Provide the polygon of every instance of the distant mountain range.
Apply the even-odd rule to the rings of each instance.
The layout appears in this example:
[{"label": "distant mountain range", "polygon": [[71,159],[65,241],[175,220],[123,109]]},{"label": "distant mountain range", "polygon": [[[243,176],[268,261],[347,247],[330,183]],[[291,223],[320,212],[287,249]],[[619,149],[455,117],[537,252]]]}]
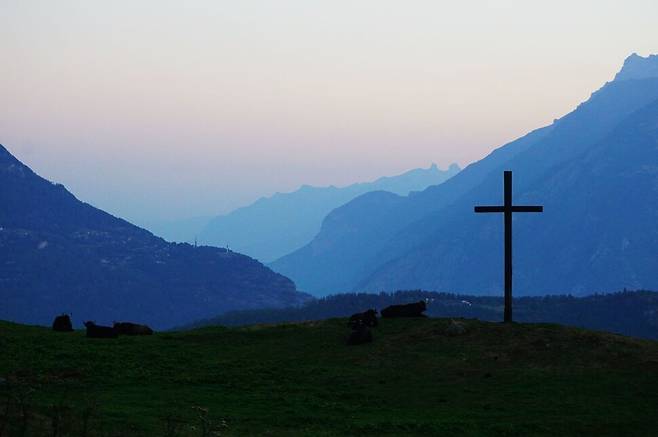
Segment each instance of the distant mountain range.
[{"label": "distant mountain range", "polygon": [[606,84],[572,112],[556,121],[494,151],[444,183],[407,197],[382,192],[365,194],[330,213],[323,222],[320,233],[308,245],[274,262],[273,269],[292,278],[300,289],[316,295],[352,291],[372,291],[420,288],[474,294],[499,294],[502,288],[502,217],[495,214],[473,214],[473,206],[502,202],[502,170],[514,171],[514,202],[526,204],[544,204],[544,213],[520,215],[514,218],[514,257],[515,291],[517,295],[534,295],[559,292],[583,293],[624,288],[658,289],[658,55],[644,58],[634,54],[628,58],[614,80]]},{"label": "distant mountain range", "polygon": [[234,309],[290,306],[303,302],[308,296],[297,292],[293,282],[251,258],[225,249],[168,243],[146,231],[78,200],[61,185],[52,183],[40,177],[0,145],[0,318],[24,323],[49,324],[55,315],[72,311],[75,320],[94,320],[107,323],[113,320],[130,320],[148,323],[157,328],[167,328]]},{"label": "distant mountain range", "polygon": [[325,187],[316,187],[305,185],[296,191],[289,193],[277,193],[270,197],[264,197],[250,205],[236,210],[228,214],[216,217],[208,223],[199,235],[199,241],[209,245],[224,247],[229,244],[231,248],[265,262],[270,262],[295,250],[310,242],[320,229],[322,221],[328,213],[362,194],[377,191],[385,191],[405,195],[439,184],[458,173],[460,169],[457,164],[451,164],[447,170],[441,170],[434,164],[426,169],[415,169],[393,177],[383,177],[369,183],[358,183],[341,188],[333,186]]}]

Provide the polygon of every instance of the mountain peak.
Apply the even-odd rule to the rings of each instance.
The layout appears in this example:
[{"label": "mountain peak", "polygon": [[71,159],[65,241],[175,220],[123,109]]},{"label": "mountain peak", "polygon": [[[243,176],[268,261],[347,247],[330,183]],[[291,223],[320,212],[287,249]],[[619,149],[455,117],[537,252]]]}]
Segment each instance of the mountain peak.
[{"label": "mountain peak", "polygon": [[432,163],[428,169],[426,170],[432,173],[437,173],[437,174],[442,172],[446,173],[450,176],[454,175],[455,174],[461,170],[460,165],[454,162],[450,164],[446,170],[441,170],[437,164],[436,163]]},{"label": "mountain peak", "polygon": [[658,55],[650,55],[646,57],[642,57],[636,53],[633,53],[626,58],[622,67],[615,77],[614,81],[621,81],[635,79],[642,79],[658,77]]}]

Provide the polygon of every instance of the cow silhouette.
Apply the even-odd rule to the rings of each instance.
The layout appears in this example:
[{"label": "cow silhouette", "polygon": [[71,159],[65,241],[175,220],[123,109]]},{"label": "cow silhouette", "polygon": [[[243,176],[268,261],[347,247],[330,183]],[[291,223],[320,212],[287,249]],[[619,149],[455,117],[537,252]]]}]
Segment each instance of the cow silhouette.
[{"label": "cow silhouette", "polygon": [[355,330],[359,325],[364,325],[370,327],[376,327],[378,324],[377,311],[373,309],[370,309],[364,312],[353,314],[350,318],[348,322],[348,326]]},{"label": "cow silhouette", "polygon": [[381,313],[382,317],[387,318],[419,317],[427,317],[422,313],[427,310],[426,301],[419,301],[419,302],[407,304],[399,305],[392,305],[382,310]]},{"label": "cow silhouette", "polygon": [[86,336],[90,338],[117,338],[118,334],[114,327],[96,325],[94,321],[86,321],[84,324],[86,328]]},{"label": "cow silhouette", "polygon": [[71,319],[68,314],[61,314],[54,319],[52,326],[53,331],[62,332],[72,332],[73,330]]}]

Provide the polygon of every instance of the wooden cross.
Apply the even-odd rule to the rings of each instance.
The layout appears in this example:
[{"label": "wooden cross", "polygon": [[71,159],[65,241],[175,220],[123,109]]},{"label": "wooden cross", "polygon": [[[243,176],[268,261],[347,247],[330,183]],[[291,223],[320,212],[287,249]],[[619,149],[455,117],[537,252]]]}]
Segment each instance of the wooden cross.
[{"label": "wooden cross", "polygon": [[475,206],[473,210],[477,213],[504,213],[504,248],[505,252],[504,265],[504,280],[505,290],[504,301],[505,305],[504,312],[504,322],[512,322],[512,214],[518,212],[543,212],[543,206],[517,206],[512,204],[512,171],[504,171],[504,205],[500,206]]}]

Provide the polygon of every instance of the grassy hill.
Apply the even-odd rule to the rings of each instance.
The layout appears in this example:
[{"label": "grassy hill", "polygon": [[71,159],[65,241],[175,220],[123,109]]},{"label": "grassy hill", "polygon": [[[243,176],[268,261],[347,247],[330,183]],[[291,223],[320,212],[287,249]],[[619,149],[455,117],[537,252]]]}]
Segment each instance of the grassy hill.
[{"label": "grassy hill", "polygon": [[346,319],[331,319],[325,321],[237,328],[210,327],[186,332],[157,334],[151,337],[104,340],[84,338],[84,332],[54,333],[48,329],[0,322],[0,435],[20,435],[24,421],[29,427],[24,435],[82,435],[86,421],[89,436],[184,435],[233,435],[314,436],[351,435],[651,435],[658,426],[658,342],[547,324],[499,324],[465,319],[466,334],[448,336],[449,319],[384,320],[374,332],[374,343],[360,346],[345,346]]}]

